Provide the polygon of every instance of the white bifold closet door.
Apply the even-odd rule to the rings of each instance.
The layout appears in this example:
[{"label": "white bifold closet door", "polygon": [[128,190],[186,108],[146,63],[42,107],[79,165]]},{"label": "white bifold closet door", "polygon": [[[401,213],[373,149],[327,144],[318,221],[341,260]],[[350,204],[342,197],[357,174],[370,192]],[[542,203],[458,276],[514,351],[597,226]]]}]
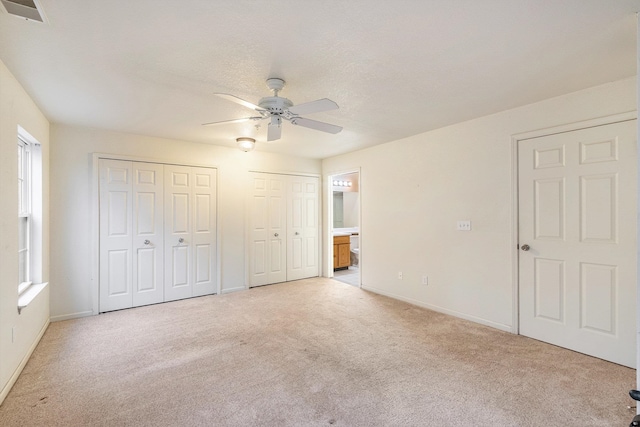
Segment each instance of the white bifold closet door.
[{"label": "white bifold closet door", "polygon": [[217,280],[216,225],[216,173],[215,169],[104,159],[99,162],[100,181],[99,186],[100,243],[99,270],[99,311],[102,312],[215,293]]},{"label": "white bifold closet door", "polygon": [[319,244],[319,227],[318,204],[319,198],[318,179],[314,177],[294,176],[288,176],[287,219],[287,280],[296,280],[309,277],[319,276],[318,250]]},{"label": "white bifold closet door", "polygon": [[164,281],[166,301],[210,294],[215,292],[216,278],[216,215],[216,179],[215,170],[205,168],[165,165],[165,268]]},{"label": "white bifold closet door", "polygon": [[249,206],[249,283],[251,287],[318,276],[319,272],[318,252],[319,236],[318,213],[319,205],[318,177],[310,177],[274,174],[256,172],[251,174],[251,186]]},{"label": "white bifold closet door", "polygon": [[100,311],[107,311],[134,306],[151,304],[163,301],[163,202],[162,165],[101,159],[100,164]]}]

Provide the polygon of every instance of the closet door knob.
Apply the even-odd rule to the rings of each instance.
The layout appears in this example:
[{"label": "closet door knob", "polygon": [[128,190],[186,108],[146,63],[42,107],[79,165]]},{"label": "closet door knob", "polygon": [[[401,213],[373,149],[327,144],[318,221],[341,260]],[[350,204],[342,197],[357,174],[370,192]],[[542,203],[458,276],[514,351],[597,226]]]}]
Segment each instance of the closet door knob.
[{"label": "closet door knob", "polygon": [[528,251],[530,250],[530,246],[526,244],[523,244],[521,247],[522,250],[524,251]]},{"label": "closet door knob", "polygon": [[274,237],[278,237],[280,235],[278,233],[274,233]]},{"label": "closet door knob", "polygon": [[179,243],[183,243],[184,242],[184,238],[179,238],[178,241]]},{"label": "closet door knob", "polygon": [[145,240],[144,243],[144,245],[149,245],[151,242],[149,240]]},{"label": "closet door knob", "polygon": [[295,235],[299,235],[299,232],[295,232]]}]

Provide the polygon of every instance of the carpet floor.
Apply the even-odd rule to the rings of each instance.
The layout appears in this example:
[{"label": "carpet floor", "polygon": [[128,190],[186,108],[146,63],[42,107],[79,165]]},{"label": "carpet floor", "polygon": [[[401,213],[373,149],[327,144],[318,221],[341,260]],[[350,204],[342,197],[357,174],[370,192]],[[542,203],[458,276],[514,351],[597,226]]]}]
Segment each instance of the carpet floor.
[{"label": "carpet floor", "polygon": [[588,356],[383,297],[334,280],[317,278],[262,287],[220,296],[209,296],[126,310],[51,324],[0,410],[0,426],[476,426],[627,426],[633,416],[627,391],[635,386],[635,370]]}]

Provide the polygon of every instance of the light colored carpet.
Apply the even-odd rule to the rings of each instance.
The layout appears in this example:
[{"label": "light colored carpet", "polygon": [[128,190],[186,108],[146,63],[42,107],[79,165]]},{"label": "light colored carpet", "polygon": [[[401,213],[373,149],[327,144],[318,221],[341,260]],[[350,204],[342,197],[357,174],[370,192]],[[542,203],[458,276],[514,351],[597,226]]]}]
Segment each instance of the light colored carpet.
[{"label": "light colored carpet", "polygon": [[627,392],[634,384],[635,370],[403,303],[328,279],[306,279],[226,295],[203,297],[51,324],[14,387],[0,409],[0,426],[15,426],[367,426],[627,426],[633,416]]}]

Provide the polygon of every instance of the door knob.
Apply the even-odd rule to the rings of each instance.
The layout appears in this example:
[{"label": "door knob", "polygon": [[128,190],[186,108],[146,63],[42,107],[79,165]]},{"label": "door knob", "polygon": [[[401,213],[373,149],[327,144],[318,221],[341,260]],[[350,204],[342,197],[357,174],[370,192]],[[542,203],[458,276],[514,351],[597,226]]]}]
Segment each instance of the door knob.
[{"label": "door knob", "polygon": [[144,245],[149,245],[151,242],[149,240],[145,240],[144,243]]},{"label": "door knob", "polygon": [[274,233],[274,237],[278,237],[280,235],[278,233]]},{"label": "door knob", "polygon": [[184,238],[179,238],[178,241],[179,243],[183,243],[184,242]]},{"label": "door knob", "polygon": [[530,246],[526,244],[523,244],[521,247],[522,250],[524,251],[528,251],[530,250]]},{"label": "door knob", "polygon": [[299,235],[299,232],[295,232],[295,235]]}]

